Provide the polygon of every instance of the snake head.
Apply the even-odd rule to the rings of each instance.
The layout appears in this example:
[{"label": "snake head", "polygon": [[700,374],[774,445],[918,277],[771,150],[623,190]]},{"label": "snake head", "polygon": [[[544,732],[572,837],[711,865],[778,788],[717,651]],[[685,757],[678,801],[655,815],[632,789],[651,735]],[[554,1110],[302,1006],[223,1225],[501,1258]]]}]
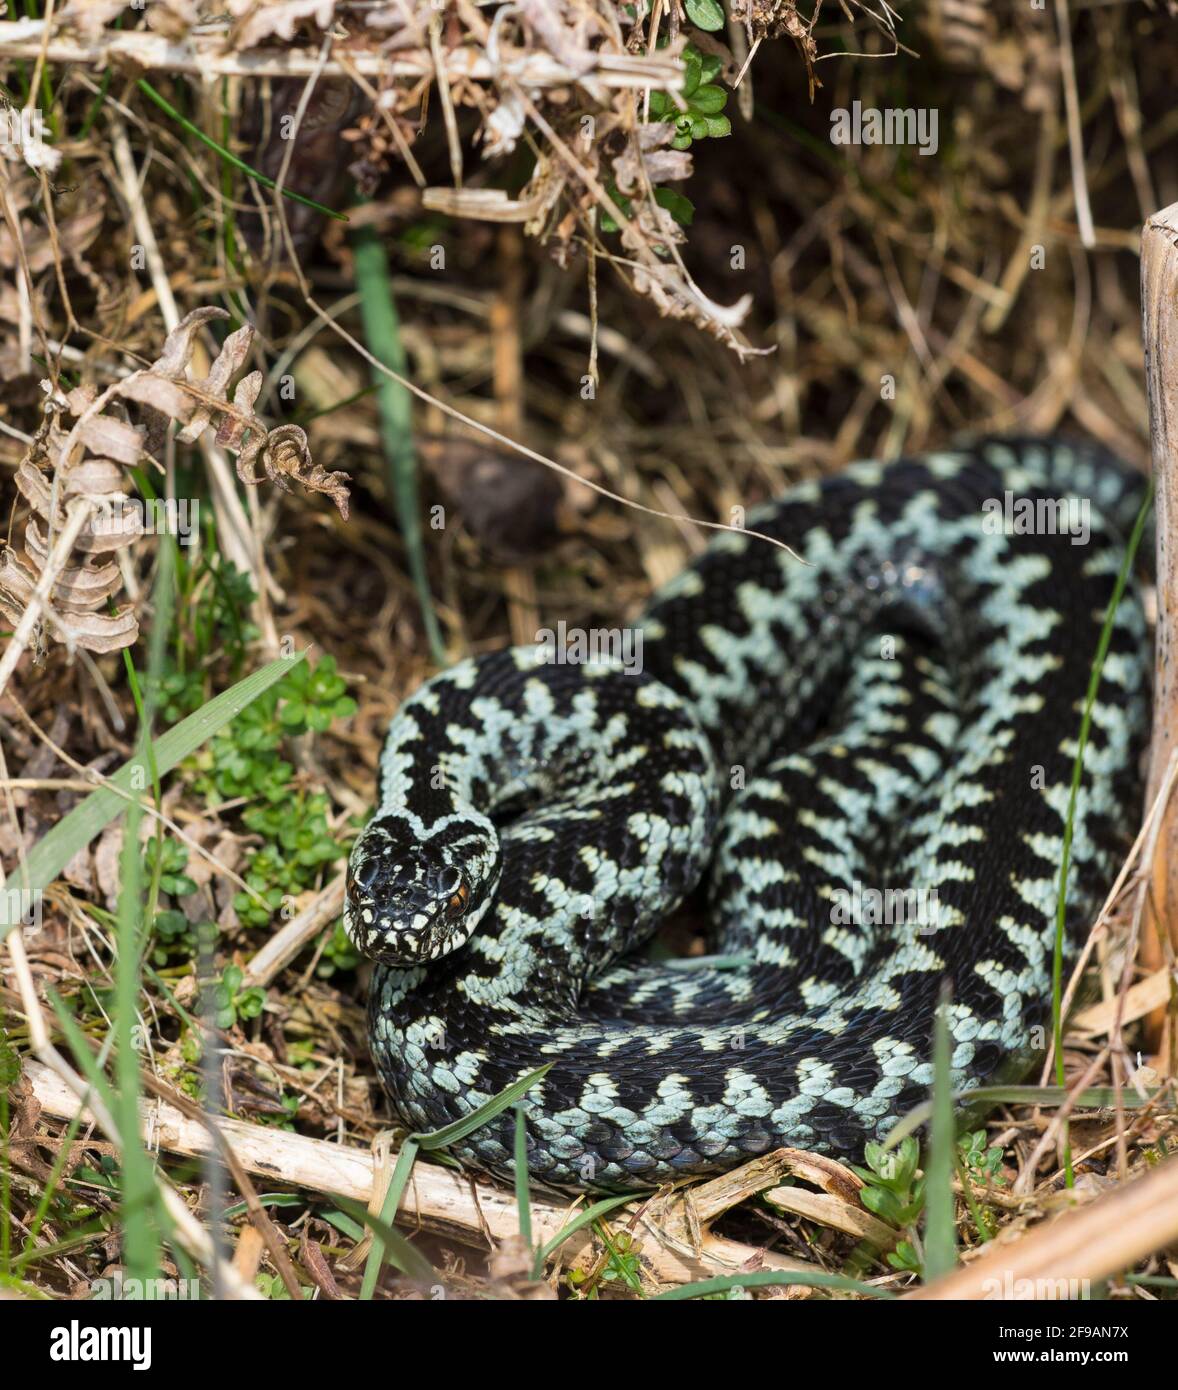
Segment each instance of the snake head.
[{"label": "snake head", "polygon": [[360,834],[350,855],[346,884],[344,923],[349,936],[361,954],[387,964],[406,966],[437,959],[465,943],[488,910],[498,883],[501,864],[497,835],[489,819],[476,813],[448,816],[444,827],[429,838],[422,838],[409,818],[393,812],[376,817]]}]

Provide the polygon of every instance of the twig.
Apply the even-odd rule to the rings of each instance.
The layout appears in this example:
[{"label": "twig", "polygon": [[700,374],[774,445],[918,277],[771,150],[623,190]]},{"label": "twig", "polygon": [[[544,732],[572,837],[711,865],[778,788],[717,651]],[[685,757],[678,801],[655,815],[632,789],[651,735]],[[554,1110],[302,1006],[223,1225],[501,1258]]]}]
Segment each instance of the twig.
[{"label": "twig", "polygon": [[1068,0],[1054,0],[1060,43],[1060,53],[1075,207],[1081,243],[1087,249],[1092,250],[1096,244],[1085,170],[1082,127],[1073,50],[1071,40]]},{"label": "twig", "polygon": [[[378,1166],[370,1153],[321,1140],[231,1119],[221,1119],[217,1126],[244,1170],[276,1182],[326,1194],[337,1194],[368,1203]],[[397,1216],[399,1222],[433,1231],[478,1247],[519,1236],[519,1216],[513,1193],[432,1163],[418,1162]],[[625,1208],[610,1219],[634,1218],[633,1242],[656,1281],[673,1285],[756,1267],[813,1272],[815,1267],[703,1231],[689,1239],[690,1219],[666,1222],[661,1208],[659,1222],[645,1214],[651,1199],[637,1194],[632,1208]],[[143,1121],[156,1146],[171,1153],[192,1157],[208,1154],[212,1142],[204,1124],[157,1100],[143,1105]],[[72,1119],[79,1109],[78,1099],[53,1069],[31,1061],[24,1070],[44,1114]],[[551,1240],[568,1222],[568,1206],[537,1194],[531,1204],[533,1239],[539,1245]],[[574,1234],[563,1248],[575,1266],[588,1267],[599,1254],[591,1228]],[[791,1166],[783,1161],[774,1166],[772,1155],[756,1160],[759,1186],[774,1186]],[[715,1207],[704,1195],[711,1184],[694,1190],[698,1204],[710,1215]],[[738,1191],[739,1173],[724,1174],[728,1192]]]},{"label": "twig", "polygon": [[245,968],[246,982],[252,985],[266,986],[287,965],[320,930],[342,912],[346,874],[342,872],[319,893],[307,907],[275,933],[253,957]]},{"label": "twig", "polygon": [[[145,31],[109,31],[91,42],[57,35],[44,45],[44,20],[20,20],[0,23],[0,59],[37,58],[43,51],[49,64],[101,66],[126,64],[146,70],[164,71],[200,77],[305,78],[317,68],[316,50],[257,49],[242,53],[226,51],[222,35],[209,32],[178,43]],[[683,83],[683,64],[672,58],[603,50],[590,55],[594,61],[587,71],[576,71],[546,53],[519,53],[510,59],[511,74],[527,89],[559,87],[589,81],[611,88],[681,90]],[[400,51],[394,54],[359,48],[347,52],[349,64],[361,75],[389,80],[422,78],[438,72],[429,48]],[[461,46],[444,55],[443,71],[450,82],[462,79],[488,83],[497,76],[496,65],[474,47]],[[323,70],[326,77],[344,75],[343,65],[334,61]]]},{"label": "twig", "polygon": [[735,532],[770,544],[784,551],[800,563],[806,563],[798,553],[786,543],[761,532],[684,515],[678,515],[639,503],[584,477],[554,460],[506,436],[426,391],[411,380],[397,373],[381,362],[358,340],[340,325],[309,295],[305,301],[325,324],[375,368],[403,386],[417,397],[473,430],[493,440],[510,451],[520,454],[615,502],[645,514],[713,530]]}]

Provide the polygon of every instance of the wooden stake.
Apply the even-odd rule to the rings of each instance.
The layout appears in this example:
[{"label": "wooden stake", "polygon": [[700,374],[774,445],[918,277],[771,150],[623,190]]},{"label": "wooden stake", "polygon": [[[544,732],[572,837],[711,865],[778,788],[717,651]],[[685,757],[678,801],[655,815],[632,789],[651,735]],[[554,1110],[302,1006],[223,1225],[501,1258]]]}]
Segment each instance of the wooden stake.
[{"label": "wooden stake", "polygon": [[1009,1240],[1000,1234],[980,1257],[904,1297],[915,1300],[1010,1300],[1088,1297],[1091,1286],[1133,1267],[1139,1260],[1178,1239],[1178,1161],[1173,1161],[1116,1188],[1086,1206],[1075,1208],[1025,1234]]},{"label": "wooden stake", "polygon": [[[1152,804],[1178,740],[1178,202],[1149,218],[1143,230],[1141,274],[1143,329],[1156,503],[1157,567],[1157,625],[1153,725],[1147,806]],[[1141,962],[1155,971],[1172,959],[1178,940],[1178,798],[1166,806],[1152,871],[1152,890],[1147,900]],[[1167,1015],[1163,1007],[1149,1016],[1149,1044],[1166,1058],[1171,1049],[1164,1030]]]}]

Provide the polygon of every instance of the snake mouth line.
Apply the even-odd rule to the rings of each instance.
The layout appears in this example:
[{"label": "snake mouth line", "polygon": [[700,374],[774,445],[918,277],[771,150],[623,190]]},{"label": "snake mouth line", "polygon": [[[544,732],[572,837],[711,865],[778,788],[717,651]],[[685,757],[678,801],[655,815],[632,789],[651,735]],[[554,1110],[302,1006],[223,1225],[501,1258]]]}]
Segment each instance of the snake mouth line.
[{"label": "snake mouth line", "polygon": [[408,966],[437,959],[447,954],[464,940],[466,935],[462,928],[471,897],[471,888],[464,878],[445,899],[416,896],[403,912],[390,913],[387,908],[378,906],[379,896],[361,885],[350,868],[345,881],[344,927],[363,954],[388,964]]}]

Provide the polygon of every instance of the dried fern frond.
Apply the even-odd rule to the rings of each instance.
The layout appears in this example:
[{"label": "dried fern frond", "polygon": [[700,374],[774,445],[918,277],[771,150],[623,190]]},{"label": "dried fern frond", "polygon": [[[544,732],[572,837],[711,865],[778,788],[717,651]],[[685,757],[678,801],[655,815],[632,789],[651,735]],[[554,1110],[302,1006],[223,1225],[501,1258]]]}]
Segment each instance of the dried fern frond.
[{"label": "dried fern frond", "polygon": [[[23,618],[48,572],[51,584],[40,605],[39,624],[57,641],[100,654],[131,645],[138,637],[138,623],[131,607],[106,612],[123,590],[123,574],[114,556],[144,535],[143,504],[125,489],[125,469],[149,462],[161,448],[169,424],[178,424],[177,441],[190,444],[215,423],[219,444],[240,450],[238,475],[252,486],[263,480],[252,471],[260,460],[264,476],[289,490],[288,478],[331,496],[346,519],[348,495],[345,473],[329,473],[312,463],[305,433],[294,424],[269,431],[253,410],[263,380],[257,371],[242,378],[229,399],[230,384],[246,361],[255,331],[248,325],[229,334],[204,378],[193,382],[188,375],[199,329],[210,320],[229,317],[221,308],[203,307],[192,311],[166,338],[162,352],[149,368],[135,372],[99,393],[93,385],[78,386],[63,397],[50,396],[45,422],[16,471],[15,482],[33,513],[25,526],[23,552],[8,548],[0,554],[0,610],[15,624]],[[64,555],[56,542],[80,502],[90,511]],[[138,424],[111,412],[137,406],[145,423]],[[35,649],[44,647],[39,632]]]}]

